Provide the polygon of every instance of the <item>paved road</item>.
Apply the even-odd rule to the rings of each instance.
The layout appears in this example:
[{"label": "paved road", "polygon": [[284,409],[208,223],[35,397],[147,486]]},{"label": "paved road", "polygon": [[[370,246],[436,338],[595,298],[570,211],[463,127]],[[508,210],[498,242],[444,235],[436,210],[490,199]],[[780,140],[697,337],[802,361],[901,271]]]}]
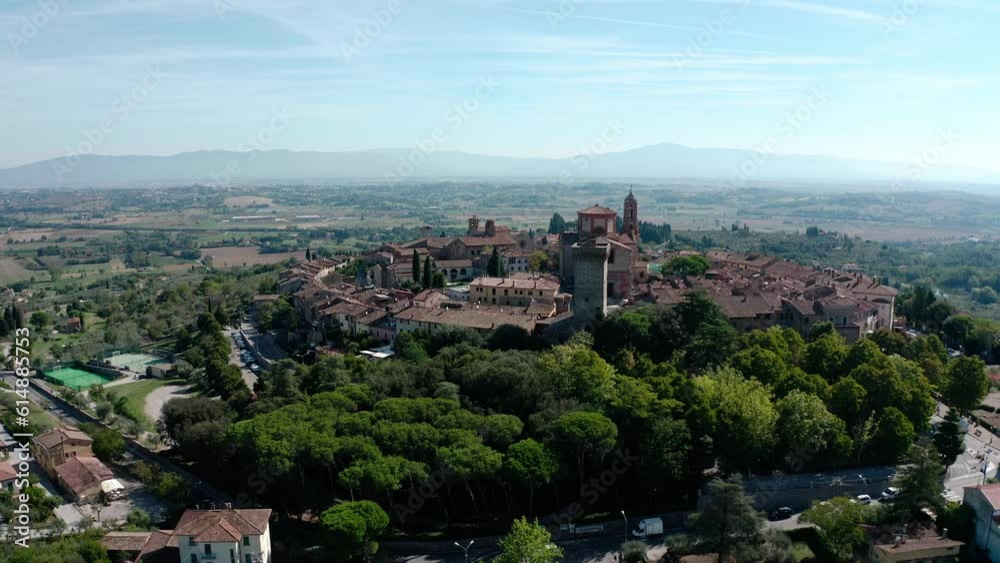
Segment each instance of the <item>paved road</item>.
[{"label": "paved road", "polygon": [[[980,485],[984,482],[985,477],[993,477],[997,475],[997,468],[1000,464],[1000,439],[992,434],[986,428],[976,427],[970,427],[965,437],[965,450],[948,469],[945,476],[946,494],[951,501],[962,501],[965,487]],[[939,405],[938,412],[945,415],[946,411],[943,405]],[[941,422],[942,418],[936,414],[932,419],[933,422]],[[983,475],[984,461],[986,465],[986,476]]]},{"label": "paved road", "polygon": [[[620,537],[601,537],[582,540],[577,540],[557,543],[563,549],[565,556],[562,561],[566,563],[615,563],[618,551],[624,539]],[[431,555],[403,555],[394,557],[389,560],[393,563],[464,563],[465,559],[464,553],[459,547],[455,547],[454,552]],[[474,543],[469,552],[469,562],[487,561],[499,554],[499,550],[495,548],[477,548]],[[661,543],[650,541],[650,561],[657,561],[666,551],[666,547]],[[464,546],[467,542],[459,542]]]},{"label": "paved road", "polygon": [[244,380],[249,389],[253,390],[258,378],[242,360],[240,355],[241,350],[236,344],[233,339],[233,335],[240,331],[233,329],[225,329],[224,332],[230,348],[229,363],[238,366],[240,369]]}]

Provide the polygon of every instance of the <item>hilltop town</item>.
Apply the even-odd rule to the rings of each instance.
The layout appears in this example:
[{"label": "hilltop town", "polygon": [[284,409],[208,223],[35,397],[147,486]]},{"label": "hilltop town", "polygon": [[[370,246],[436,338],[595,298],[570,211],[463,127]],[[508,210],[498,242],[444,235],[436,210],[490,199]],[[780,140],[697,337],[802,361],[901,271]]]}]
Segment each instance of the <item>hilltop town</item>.
[{"label": "hilltop town", "polygon": [[[553,235],[516,231],[488,219],[470,218],[466,234],[454,238],[427,236],[403,243],[383,245],[365,255],[352,276],[341,273],[349,263],[347,256],[303,261],[280,275],[279,290],[294,297],[294,306],[311,330],[304,338],[316,345],[331,325],[348,335],[369,335],[388,344],[401,332],[463,328],[486,332],[508,324],[553,341],[564,340],[575,331],[588,329],[617,309],[646,304],[676,305],[690,292],[705,292],[738,331],[763,330],[774,326],[791,327],[805,337],[818,322],[829,321],[848,343],[894,325],[897,290],[859,272],[809,268],[772,256],[715,251],[642,254],[638,227],[639,205],[634,193],[627,194],[620,228],[616,211],[599,205],[578,211],[575,228]],[[674,258],[703,257],[710,268],[696,274],[674,275],[662,271]],[[419,281],[425,270],[446,280],[446,287],[423,287]],[[498,261],[499,271],[490,272],[490,260]],[[541,255],[532,266],[529,261],[537,253]],[[430,235],[433,227],[423,228]]]}]

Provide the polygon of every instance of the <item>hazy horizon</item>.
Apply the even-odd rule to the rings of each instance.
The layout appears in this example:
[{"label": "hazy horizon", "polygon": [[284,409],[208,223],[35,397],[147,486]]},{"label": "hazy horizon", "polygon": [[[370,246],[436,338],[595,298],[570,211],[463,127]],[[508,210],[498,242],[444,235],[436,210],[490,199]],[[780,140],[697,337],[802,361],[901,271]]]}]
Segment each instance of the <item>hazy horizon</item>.
[{"label": "hazy horizon", "polygon": [[639,0],[586,0],[534,3],[521,0],[447,1],[429,5],[390,0],[335,5],[267,0],[198,0],[103,2],[82,0],[58,5],[50,15],[32,1],[0,6],[0,27],[8,44],[0,50],[0,66],[8,80],[0,94],[12,132],[0,154],[0,169],[80,154],[167,155],[204,150],[238,150],[256,144],[258,148],[339,153],[433,145],[436,150],[516,158],[564,158],[587,151],[613,121],[621,130],[604,144],[609,153],[663,144],[901,163],[937,146],[943,130],[951,139],[935,164],[998,171],[992,148],[1000,145],[1000,117],[990,105],[999,79],[979,64],[998,54],[990,26],[1000,8],[983,0],[966,0],[943,7],[917,1],[679,0],[666,6]]}]

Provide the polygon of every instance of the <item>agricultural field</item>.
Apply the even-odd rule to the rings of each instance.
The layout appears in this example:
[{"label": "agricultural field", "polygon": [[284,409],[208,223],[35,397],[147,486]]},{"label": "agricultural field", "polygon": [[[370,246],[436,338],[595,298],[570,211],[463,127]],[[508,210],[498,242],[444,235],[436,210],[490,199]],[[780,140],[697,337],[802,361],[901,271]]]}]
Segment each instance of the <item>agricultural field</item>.
[{"label": "agricultural field", "polygon": [[258,207],[269,207],[273,205],[273,200],[267,197],[254,195],[242,195],[240,196],[226,197],[222,202],[228,207],[243,208]]},{"label": "agricultural field", "polygon": [[280,263],[292,258],[303,261],[305,257],[305,251],[266,253],[261,253],[258,247],[217,247],[202,249],[202,256],[210,257],[212,266],[218,268],[226,268]]},{"label": "agricultural field", "polygon": [[47,273],[25,269],[23,260],[19,259],[4,257],[0,257],[0,286],[6,286],[21,281],[29,280],[32,277],[48,277]]}]

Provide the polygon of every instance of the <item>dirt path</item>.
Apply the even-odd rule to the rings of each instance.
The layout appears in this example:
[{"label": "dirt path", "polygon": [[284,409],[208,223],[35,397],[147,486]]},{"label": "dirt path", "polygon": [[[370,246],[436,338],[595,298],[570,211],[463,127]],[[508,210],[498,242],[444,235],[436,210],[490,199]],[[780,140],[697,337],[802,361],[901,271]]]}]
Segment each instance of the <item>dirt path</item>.
[{"label": "dirt path", "polygon": [[145,398],[144,412],[149,419],[155,422],[159,419],[164,404],[171,399],[176,398],[182,398],[188,396],[189,386],[185,385],[167,385],[154,390]]}]

